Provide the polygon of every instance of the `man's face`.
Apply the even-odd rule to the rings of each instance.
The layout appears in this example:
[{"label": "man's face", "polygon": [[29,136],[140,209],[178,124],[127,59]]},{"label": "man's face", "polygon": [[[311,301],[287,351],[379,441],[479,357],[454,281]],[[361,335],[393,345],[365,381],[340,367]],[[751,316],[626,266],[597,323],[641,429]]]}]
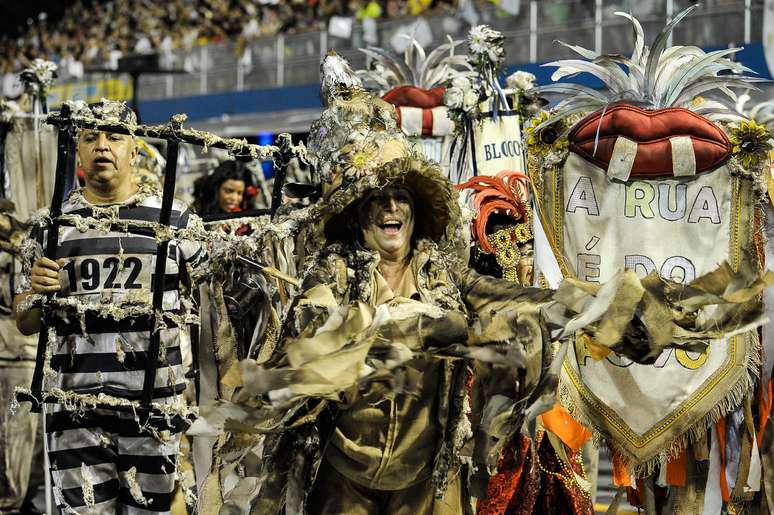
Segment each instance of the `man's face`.
[{"label": "man's face", "polygon": [[78,156],[85,175],[87,188],[91,186],[101,190],[108,190],[117,188],[132,180],[132,162],[138,151],[132,136],[85,129],[81,133],[78,146]]},{"label": "man's face", "polygon": [[367,247],[380,253],[382,257],[395,258],[401,258],[408,255],[415,224],[414,213],[414,201],[410,192],[404,188],[396,187],[386,187],[388,188],[371,190],[363,199],[358,208],[358,217]]}]

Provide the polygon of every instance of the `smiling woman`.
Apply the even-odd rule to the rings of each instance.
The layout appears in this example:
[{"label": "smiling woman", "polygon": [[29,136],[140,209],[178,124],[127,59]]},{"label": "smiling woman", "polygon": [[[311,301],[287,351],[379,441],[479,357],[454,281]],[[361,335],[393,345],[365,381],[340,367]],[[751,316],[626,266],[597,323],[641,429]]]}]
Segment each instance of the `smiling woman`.
[{"label": "smiling woman", "polygon": [[243,164],[236,161],[224,161],[209,174],[197,180],[194,186],[194,207],[197,213],[202,216],[229,213],[234,213],[253,208],[256,187],[252,174]]}]

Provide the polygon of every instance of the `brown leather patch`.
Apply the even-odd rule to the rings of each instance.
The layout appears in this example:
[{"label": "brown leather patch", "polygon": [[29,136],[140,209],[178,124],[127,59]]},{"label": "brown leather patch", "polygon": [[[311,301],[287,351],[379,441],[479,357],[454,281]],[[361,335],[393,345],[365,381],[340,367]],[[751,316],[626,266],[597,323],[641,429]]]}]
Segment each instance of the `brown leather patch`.
[{"label": "brown leather patch", "polygon": [[443,105],[443,98],[446,88],[441,86],[430,89],[425,89],[407,85],[394,88],[383,95],[382,99],[391,104],[398,106],[426,108],[431,108],[438,107]]},{"label": "brown leather patch", "polygon": [[[673,176],[672,155],[670,137],[690,136],[694,149],[697,173],[709,171],[724,163],[731,156],[731,144],[723,131],[704,117],[684,108],[671,108],[656,110],[646,110],[627,104],[610,105],[602,118],[602,109],[582,119],[569,133],[570,150],[607,171],[616,140],[620,136],[637,142],[638,147],[630,177],[654,178]],[[596,154],[594,148],[597,131],[599,135]]]}]

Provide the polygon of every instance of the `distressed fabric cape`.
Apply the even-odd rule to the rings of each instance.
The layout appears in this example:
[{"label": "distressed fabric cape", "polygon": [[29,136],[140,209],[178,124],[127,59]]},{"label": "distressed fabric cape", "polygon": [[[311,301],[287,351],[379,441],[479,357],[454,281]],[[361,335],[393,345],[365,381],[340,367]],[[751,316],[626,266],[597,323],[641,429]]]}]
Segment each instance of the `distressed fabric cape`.
[{"label": "distressed fabric cape", "polygon": [[[469,408],[465,383],[467,367],[466,359],[445,360],[441,383],[438,388],[438,422],[442,436],[436,445],[433,476],[438,497],[443,496],[447,474],[472,460],[485,470],[500,451],[492,453],[493,435],[504,439],[520,427],[518,412],[511,413],[514,401],[525,400],[538,384],[545,364],[548,334],[540,320],[540,307],[550,296],[550,292],[526,289],[469,271],[456,272],[447,268],[448,264],[432,241],[419,241],[414,258],[417,289],[423,304],[440,309],[436,314],[403,317],[393,312],[393,321],[380,332],[398,334],[414,338],[424,349],[449,344],[481,344],[508,340],[523,343],[526,368],[518,379],[494,368],[479,374],[488,398],[497,398],[499,405],[490,404],[472,416],[473,428],[467,414]],[[334,244],[320,253],[304,283],[302,293],[291,311],[277,358],[278,366],[297,350],[306,335],[314,335],[327,320],[334,303],[338,306],[366,305],[371,293],[373,273],[378,263],[378,255],[352,245]],[[305,497],[310,490],[338,411],[343,408],[328,400],[310,401],[296,414],[296,421],[313,413],[316,417],[295,430],[269,437],[265,445],[267,480],[257,501],[258,513],[277,513],[284,500],[289,513],[302,512]],[[344,345],[340,350],[320,356],[321,360],[351,360],[350,366],[357,370],[358,363],[364,363],[360,354],[352,358],[348,351],[352,346]],[[333,397],[342,384],[321,385],[319,395]],[[298,378],[298,388],[308,388],[314,367],[310,365],[305,376]],[[462,449],[472,435],[472,428],[478,433],[476,449]],[[451,323],[449,319],[463,320],[463,332],[455,331],[459,324]],[[377,369],[385,365],[366,359],[367,364]],[[465,319],[472,321],[469,329]],[[306,363],[314,366],[314,359]]]}]

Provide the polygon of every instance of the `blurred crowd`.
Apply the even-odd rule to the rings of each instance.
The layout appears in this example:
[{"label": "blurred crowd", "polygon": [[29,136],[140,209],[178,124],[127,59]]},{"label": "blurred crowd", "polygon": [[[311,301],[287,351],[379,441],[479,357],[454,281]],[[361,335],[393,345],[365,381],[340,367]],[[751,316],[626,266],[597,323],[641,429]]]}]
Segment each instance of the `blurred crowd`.
[{"label": "blurred crowd", "polygon": [[451,8],[457,1],[452,0],[173,0],[162,2],[151,0],[123,1],[78,0],[60,17],[52,20],[43,12],[13,35],[0,34],[0,76],[17,72],[37,57],[58,63],[61,75],[78,77],[83,75],[84,67],[104,67],[115,68],[120,57],[131,54],[153,53],[168,54],[177,49],[187,49],[228,39],[249,41],[258,37],[275,35],[282,32],[297,32],[322,29],[331,16],[346,16],[354,18],[395,18]]}]

